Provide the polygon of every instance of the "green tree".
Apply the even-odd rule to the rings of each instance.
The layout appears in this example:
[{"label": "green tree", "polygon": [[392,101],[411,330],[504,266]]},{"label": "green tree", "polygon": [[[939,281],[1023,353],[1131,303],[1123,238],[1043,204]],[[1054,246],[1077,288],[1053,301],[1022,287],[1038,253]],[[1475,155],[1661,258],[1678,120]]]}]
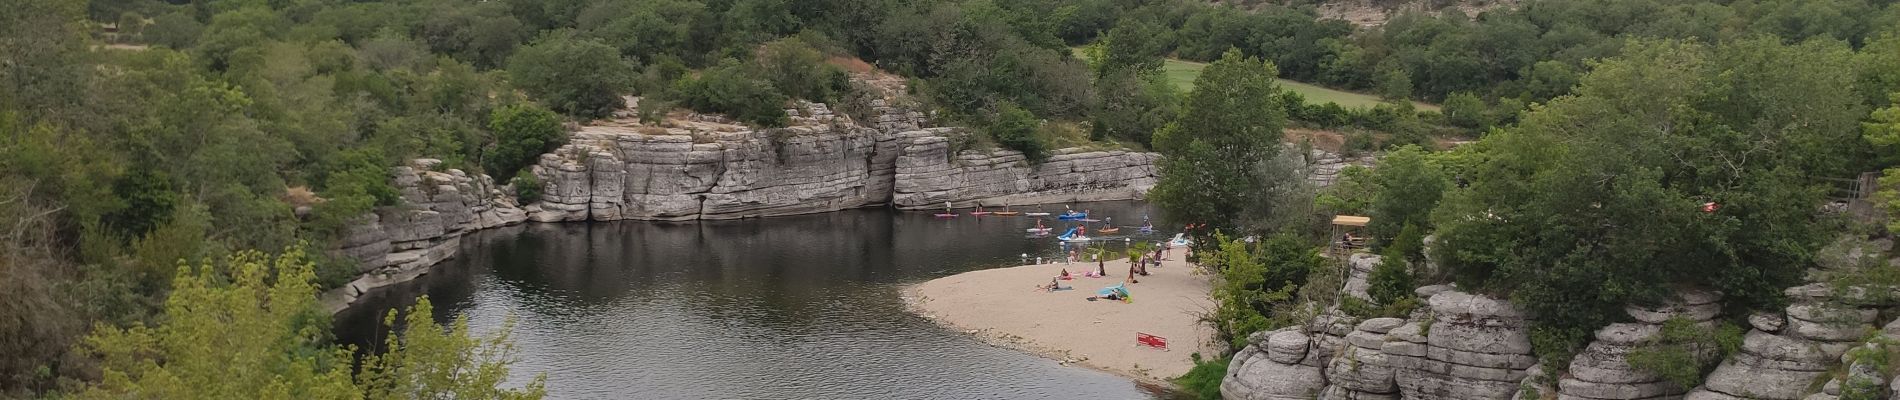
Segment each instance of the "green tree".
[{"label": "green tree", "polygon": [[492,335],[473,337],[466,316],[457,316],[449,326],[441,326],[435,322],[431,301],[424,295],[409,309],[404,311],[401,325],[397,323],[398,312],[392,309],[383,322],[387,329],[404,328],[401,335],[389,335],[384,344],[385,353],[366,356],[356,380],[366,399],[379,400],[425,399],[431,398],[520,400],[540,399],[545,396],[545,375],[539,375],[519,389],[501,388],[508,377],[508,365],[515,361],[515,350],[509,333],[513,325],[512,320]]},{"label": "green tree", "polygon": [[361,375],[352,378],[352,350],[328,345],[328,317],[317,305],[312,263],[301,248],[292,248],[273,258],[257,251],[240,251],[222,262],[182,267],[165,302],[166,321],[158,326],[101,327],[84,340],[83,351],[99,359],[104,379],[75,396],[84,399],[153,398],[194,399],[328,399],[465,398],[532,399],[544,396],[541,377],[520,389],[498,389],[512,362],[512,346],[505,332],[482,338],[470,337],[464,320],[444,329],[433,322],[426,298],[409,311],[405,333],[392,334],[387,352],[367,358]]},{"label": "green tree", "polygon": [[558,115],[550,111],[531,104],[517,104],[496,109],[491,115],[488,128],[495,137],[494,147],[482,161],[484,168],[489,175],[500,181],[506,181],[516,176],[521,169],[534,163],[540,156],[557,148],[565,142],[565,130]]},{"label": "green tree", "polygon": [[988,133],[1003,147],[1021,152],[1032,163],[1040,163],[1048,157],[1048,145],[1046,140],[1038,134],[1041,121],[1028,111],[1009,103],[1003,103],[994,120],[988,127]]},{"label": "green tree", "polygon": [[1385,251],[1380,262],[1369,275],[1367,292],[1374,302],[1380,305],[1391,305],[1413,296],[1413,291],[1416,286],[1414,278],[1409,266],[1410,263],[1402,252],[1395,248]]},{"label": "green tree", "polygon": [[788,123],[789,118],[784,111],[789,100],[768,82],[761,80],[751,68],[735,59],[726,59],[717,66],[705,70],[697,77],[682,78],[674,84],[674,92],[684,106],[698,111],[724,113],[740,121],[761,126],[778,127]]},{"label": "green tree", "polygon": [[841,69],[826,63],[825,55],[802,40],[794,37],[782,39],[767,43],[761,47],[755,63],[762,78],[786,96],[817,102],[828,102],[835,100],[835,96],[849,87],[848,75]]},{"label": "green tree", "polygon": [[1377,193],[1370,205],[1369,212],[1372,222],[1367,226],[1371,234],[1382,245],[1395,239],[1406,226],[1414,226],[1429,230],[1431,212],[1437,205],[1445,189],[1446,179],[1436,167],[1427,162],[1426,151],[1414,144],[1397,148],[1385,155],[1373,172],[1372,183],[1378,186]]},{"label": "green tree", "polygon": [[351,357],[346,350],[325,346],[327,324],[317,305],[311,264],[300,250],[290,250],[274,259],[257,252],[242,252],[221,263],[181,269],[165,304],[167,322],[156,327],[138,326],[127,329],[103,327],[85,339],[84,350],[100,359],[104,380],[76,396],[83,399],[125,398],[129,397],[194,399],[239,398],[270,398],[347,399],[360,397],[344,364]]},{"label": "green tree", "polygon": [[1460,92],[1447,97],[1442,106],[1443,113],[1447,122],[1455,126],[1466,128],[1482,132],[1490,128],[1493,123],[1489,115],[1488,107],[1482,99],[1470,93]]},{"label": "green tree", "polygon": [[1271,179],[1277,174],[1263,169],[1278,155],[1285,118],[1273,65],[1255,58],[1244,58],[1237,51],[1231,51],[1205,69],[1196,80],[1195,88],[1185,99],[1181,115],[1157,133],[1154,146],[1166,156],[1160,164],[1161,178],[1150,195],[1174,220],[1230,228],[1239,217],[1269,215],[1273,205],[1258,201],[1277,186],[1287,184]]},{"label": "green tree", "polygon": [[1411,98],[1414,88],[1410,73],[1405,69],[1395,64],[1381,64],[1376,73],[1376,89],[1381,98],[1391,101],[1402,101]]},{"label": "green tree", "polygon": [[1469,190],[1453,190],[1431,219],[1438,227],[1433,257],[1463,287],[1510,294],[1514,302],[1539,316],[1534,332],[1540,354],[1561,358],[1588,339],[1590,331],[1621,316],[1624,304],[1660,301],[1682,286],[1717,289],[1738,305],[1766,304],[1799,279],[1827,234],[1814,209],[1826,193],[1808,177],[1843,175],[1842,157],[1853,145],[1852,129],[1864,110],[1852,95],[1851,53],[1838,43],[1810,42],[1788,46],[1770,37],[1709,46],[1679,41],[1638,41],[1628,44],[1623,55],[1603,62],[1583,78],[1574,96],[1560,98],[1527,115],[1517,128],[1485,139],[1486,155]]},{"label": "green tree", "polygon": [[144,41],[156,45],[165,46],[175,49],[182,49],[191,47],[195,43],[204,26],[187,13],[180,11],[155,16],[151,25],[145,28],[141,36]]},{"label": "green tree", "polygon": [[1095,82],[1098,100],[1091,113],[1091,137],[1096,140],[1113,139],[1136,143],[1145,146],[1151,145],[1153,134],[1179,113],[1179,96],[1176,88],[1161,74],[1138,75],[1129,70],[1106,75]]},{"label": "green tree", "polygon": [[515,84],[555,111],[582,118],[602,118],[625,106],[621,95],[630,90],[634,69],[614,48],[596,40],[576,38],[570,31],[548,33],[528,46],[522,48],[509,58],[508,71]]},{"label": "green tree", "polygon": [[1095,65],[1098,77],[1108,76],[1124,71],[1131,71],[1138,75],[1159,72],[1164,63],[1163,57],[1168,49],[1171,34],[1166,28],[1157,26],[1145,20],[1129,18],[1124,18],[1102,38],[1101,59]]}]

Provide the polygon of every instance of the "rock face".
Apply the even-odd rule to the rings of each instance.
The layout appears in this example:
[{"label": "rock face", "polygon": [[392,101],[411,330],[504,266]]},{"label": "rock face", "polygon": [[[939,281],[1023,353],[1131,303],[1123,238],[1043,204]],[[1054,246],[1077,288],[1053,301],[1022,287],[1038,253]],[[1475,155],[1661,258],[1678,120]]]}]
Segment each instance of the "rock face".
[{"label": "rock face", "polygon": [[1081,149],[1061,149],[1040,165],[1031,167],[1022,153],[1006,150],[984,153],[965,151],[953,155],[949,130],[941,128],[897,134],[902,150],[896,161],[895,193],[891,201],[900,208],[913,209],[936,208],[948,201],[962,208],[975,205],[1030,204],[1141,198],[1156,182],[1155,164],[1161,157],[1157,154],[1117,150],[1105,151],[1085,151]]},{"label": "rock face", "polygon": [[1560,399],[1597,400],[1621,400],[1678,398],[1688,390],[1651,372],[1631,366],[1627,358],[1630,351],[1651,340],[1661,331],[1663,322],[1679,317],[1701,324],[1711,323],[1720,312],[1720,293],[1688,292],[1680,295],[1678,300],[1655,307],[1630,306],[1625,309],[1637,322],[1612,324],[1597,331],[1594,340],[1572,360],[1567,369],[1568,374],[1557,382],[1557,392]]},{"label": "rock face", "polygon": [[[1309,151],[1306,157],[1306,173],[1308,181],[1316,187],[1324,187],[1329,186],[1338,181],[1340,172],[1350,166],[1357,166],[1372,167],[1378,160],[1373,156],[1363,156],[1349,157],[1315,148]],[[1299,146],[1287,145],[1288,149],[1296,152],[1301,151]]]},{"label": "rock face", "polygon": [[[1462,292],[1450,285],[1423,286],[1414,292],[1430,306],[1406,319],[1380,318],[1356,323],[1333,310],[1321,313],[1304,325],[1256,335],[1234,359],[1221,389],[1226,399],[1399,399],[1716,400],[1748,399],[1777,400],[1900,399],[1900,378],[1891,375],[1893,346],[1900,342],[1900,320],[1882,320],[1882,313],[1900,305],[1900,292],[1875,284],[1842,287],[1813,283],[1783,290],[1790,304],[1778,312],[1756,312],[1745,319],[1752,330],[1743,337],[1740,349],[1728,357],[1695,388],[1686,388],[1630,364],[1630,353],[1660,335],[1666,322],[1679,318],[1706,327],[1718,324],[1723,309],[1721,292],[1685,291],[1661,305],[1624,307],[1630,321],[1609,324],[1595,332],[1594,340],[1549,376],[1533,353],[1528,331],[1530,318],[1505,301]],[[1900,258],[1886,258],[1892,243],[1883,241],[1837,251],[1840,257],[1821,257],[1809,280],[1824,283],[1831,274],[1863,274],[1857,265],[1900,265]],[[1351,270],[1341,296],[1363,296],[1362,272],[1377,264],[1377,257],[1355,255],[1345,262]]]},{"label": "rock face", "polygon": [[1041,165],[1030,165],[1020,153],[1009,151],[950,150],[954,128],[922,128],[921,114],[885,107],[873,128],[859,125],[846,116],[833,114],[822,104],[806,103],[794,111],[792,127],[754,130],[707,116],[673,128],[610,125],[589,127],[573,135],[569,144],[543,156],[532,171],[545,187],[543,200],[526,208],[534,221],[726,219],[812,213],[885,204],[906,208],[936,208],[949,201],[960,207],[1139,198],[1155,183],[1155,153],[1062,149]]},{"label": "rock face", "polygon": [[1384,351],[1394,368],[1398,384],[1406,399],[1509,399],[1518,393],[1519,385],[1536,359],[1531,353],[1527,317],[1506,301],[1451,290],[1433,295],[1428,301],[1431,313],[1429,326],[1422,322],[1394,328],[1387,336],[1398,340],[1385,346]]},{"label": "rock face", "polygon": [[1221,390],[1224,400],[1300,400],[1313,398],[1319,394],[1325,383],[1319,355],[1309,351],[1310,339],[1297,326],[1274,331],[1256,333],[1249,338],[1249,345],[1235,355],[1229,366],[1227,377],[1223,379]]},{"label": "rock face", "polygon": [[1255,335],[1234,358],[1222,386],[1223,398],[1230,399],[1510,399],[1515,396],[1533,363],[1525,316],[1506,302],[1444,288],[1429,297],[1430,312],[1418,314],[1410,321],[1393,318],[1377,318],[1349,324],[1347,319],[1326,312],[1307,327],[1294,327]]},{"label": "rock face", "polygon": [[950,201],[960,206],[1018,204],[1140,198],[1155,183],[1155,153],[1059,149],[1048,161],[1031,167],[1019,152],[963,150],[952,155],[949,137],[959,133],[950,128],[929,128],[925,114],[872,99],[867,126],[814,102],[788,111],[792,126],[779,129],[751,129],[715,116],[695,114],[667,129],[610,122],[572,133],[570,143],[540,158],[530,171],[542,183],[542,200],[518,207],[511,193],[486,176],[441,167],[440,160],[420,159],[392,171],[392,184],[402,192],[402,203],[364,216],[343,234],[332,254],[358,263],[360,276],[347,285],[324,293],[323,303],[334,313],[347,307],[366,291],[425,275],[429,267],[456,254],[463,234],[474,230],[534,221],[725,219],[811,213],[887,204],[910,208],[933,208]]},{"label": "rock face", "polygon": [[408,280],[425,273],[436,263],[454,256],[458,250],[462,235],[471,231],[520,223],[527,219],[526,213],[515,204],[515,199],[485,175],[471,175],[456,169],[438,171],[441,161],[429,159],[417,159],[406,166],[393,168],[392,183],[401,193],[401,205],[383,208],[362,217],[362,222],[351,227],[344,233],[332,255],[356,261],[361,275],[349,284],[323,294],[322,302],[332,314],[347,307],[365,292],[374,288]]},{"label": "rock face", "polygon": [[1684,398],[1700,400],[1736,399],[1759,399],[1792,400],[1806,398],[1813,384],[1825,377],[1847,351],[1856,345],[1864,335],[1875,330],[1873,323],[1879,314],[1875,308],[1862,308],[1828,299],[1826,288],[1817,288],[1821,283],[1787,289],[1785,293],[1792,303],[1783,315],[1760,314],[1751,316],[1750,323],[1756,327],[1746,335],[1740,351],[1726,360],[1701,385]]}]

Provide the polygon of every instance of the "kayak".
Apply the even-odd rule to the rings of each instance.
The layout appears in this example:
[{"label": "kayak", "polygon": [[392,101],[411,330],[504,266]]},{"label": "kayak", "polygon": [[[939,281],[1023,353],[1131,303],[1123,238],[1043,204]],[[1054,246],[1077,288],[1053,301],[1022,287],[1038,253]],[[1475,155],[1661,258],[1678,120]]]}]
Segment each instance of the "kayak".
[{"label": "kayak", "polygon": [[1088,214],[1084,212],[1066,212],[1056,217],[1060,220],[1079,220],[1087,218]]},{"label": "kayak", "polygon": [[1045,212],[1028,212],[1021,215],[1035,217],[1048,216],[1052,214]]},{"label": "kayak", "polygon": [[1006,211],[1001,212],[993,212],[989,215],[1000,216],[1015,216],[1022,215],[1022,212]]},{"label": "kayak", "polygon": [[1063,234],[1057,237],[1061,241],[1066,242],[1087,241],[1091,239],[1083,234],[1078,233],[1078,229],[1072,227]]},{"label": "kayak", "polygon": [[1104,228],[1097,229],[1097,232],[1101,234],[1114,234],[1119,232],[1121,228],[1117,227],[1108,227]]},{"label": "kayak", "polygon": [[1026,232],[1033,234],[1044,235],[1048,234],[1052,232],[1052,228],[1045,227],[1043,228],[1027,228]]}]

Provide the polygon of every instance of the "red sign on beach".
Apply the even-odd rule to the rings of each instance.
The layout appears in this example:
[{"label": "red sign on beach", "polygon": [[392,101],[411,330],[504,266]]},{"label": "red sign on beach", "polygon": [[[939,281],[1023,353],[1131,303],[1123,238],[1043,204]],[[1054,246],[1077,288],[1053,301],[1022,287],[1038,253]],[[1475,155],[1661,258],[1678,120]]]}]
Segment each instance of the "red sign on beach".
[{"label": "red sign on beach", "polygon": [[1137,332],[1137,339],[1138,345],[1144,345],[1155,348],[1166,350],[1167,348],[1167,340],[1163,337]]}]

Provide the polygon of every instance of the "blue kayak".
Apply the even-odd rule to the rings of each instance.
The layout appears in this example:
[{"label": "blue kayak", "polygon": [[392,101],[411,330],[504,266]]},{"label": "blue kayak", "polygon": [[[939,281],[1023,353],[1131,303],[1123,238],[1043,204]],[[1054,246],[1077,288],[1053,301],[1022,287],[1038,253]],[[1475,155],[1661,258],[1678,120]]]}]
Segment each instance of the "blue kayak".
[{"label": "blue kayak", "polygon": [[1086,219],[1089,215],[1085,212],[1077,212],[1069,211],[1071,212],[1066,212],[1057,216],[1058,220],[1077,220]]}]

